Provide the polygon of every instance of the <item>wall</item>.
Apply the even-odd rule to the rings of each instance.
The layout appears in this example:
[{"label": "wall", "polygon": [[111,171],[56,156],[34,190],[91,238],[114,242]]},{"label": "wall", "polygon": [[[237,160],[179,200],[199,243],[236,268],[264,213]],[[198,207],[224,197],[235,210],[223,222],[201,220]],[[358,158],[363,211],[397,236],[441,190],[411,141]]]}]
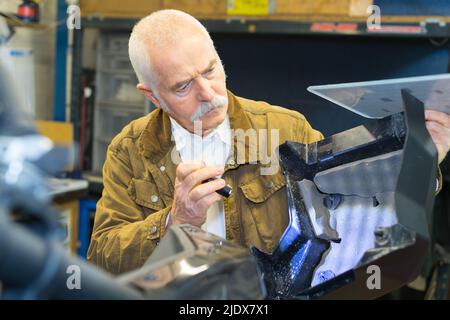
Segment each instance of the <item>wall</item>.
[{"label": "wall", "polygon": [[321,131],[327,136],[359,125],[369,121],[306,91],[307,86],[359,81],[377,80],[401,77],[418,76],[443,73],[448,72],[449,60],[449,45],[436,46],[424,39],[329,36],[272,35],[242,34],[222,34],[216,33],[212,35],[228,76],[228,88],[236,94],[247,98],[266,101],[278,105],[297,110],[304,114],[313,126]]}]

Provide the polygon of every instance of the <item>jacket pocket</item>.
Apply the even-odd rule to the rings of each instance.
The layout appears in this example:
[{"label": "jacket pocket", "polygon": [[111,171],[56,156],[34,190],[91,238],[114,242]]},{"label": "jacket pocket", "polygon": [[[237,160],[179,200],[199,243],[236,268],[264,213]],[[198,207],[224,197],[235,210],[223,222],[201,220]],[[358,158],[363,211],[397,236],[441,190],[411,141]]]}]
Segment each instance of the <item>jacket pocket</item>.
[{"label": "jacket pocket", "polygon": [[286,184],[285,179],[282,173],[278,173],[274,175],[258,176],[239,186],[243,194],[242,201],[240,206],[241,216],[241,224],[245,241],[248,246],[254,246],[263,251],[269,253],[273,251],[277,245],[280,237],[287,225],[289,219],[285,194],[282,190]]},{"label": "jacket pocket", "polygon": [[247,199],[254,203],[261,203],[265,201],[273,194],[285,186],[285,179],[282,173],[278,172],[277,174],[273,175],[258,176],[255,178],[244,184],[240,185],[240,189],[241,189],[246,199]]},{"label": "jacket pocket", "polygon": [[164,209],[164,204],[160,196],[155,184],[149,181],[144,180],[140,179],[132,178],[128,188],[128,192],[132,200],[136,202],[138,205],[157,211]]}]

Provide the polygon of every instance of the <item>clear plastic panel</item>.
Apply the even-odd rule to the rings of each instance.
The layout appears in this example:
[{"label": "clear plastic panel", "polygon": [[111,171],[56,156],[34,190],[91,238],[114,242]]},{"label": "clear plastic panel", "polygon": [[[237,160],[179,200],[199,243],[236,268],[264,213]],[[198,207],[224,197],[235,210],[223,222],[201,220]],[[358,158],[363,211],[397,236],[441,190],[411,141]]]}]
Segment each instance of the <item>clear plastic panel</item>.
[{"label": "clear plastic panel", "polygon": [[355,113],[368,118],[382,118],[403,111],[403,104],[401,94],[402,89],[406,90],[424,103],[426,109],[430,109],[445,112],[450,114],[450,74],[435,75],[384,80],[338,84],[314,86],[308,87],[308,91],[330,101]]}]

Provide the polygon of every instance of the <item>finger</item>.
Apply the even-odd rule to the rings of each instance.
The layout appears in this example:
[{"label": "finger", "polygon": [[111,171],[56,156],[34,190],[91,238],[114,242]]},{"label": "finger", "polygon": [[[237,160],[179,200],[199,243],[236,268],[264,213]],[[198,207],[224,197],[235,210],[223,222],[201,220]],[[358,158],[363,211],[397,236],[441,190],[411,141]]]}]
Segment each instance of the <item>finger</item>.
[{"label": "finger", "polygon": [[226,185],[225,180],[221,179],[216,180],[201,184],[194,188],[190,191],[189,196],[190,200],[196,202],[206,196],[216,192],[218,190],[222,188]]},{"label": "finger", "polygon": [[425,113],[425,119],[428,121],[432,121],[437,122],[447,128],[450,128],[450,115],[446,113],[433,110],[426,110]]},{"label": "finger", "polygon": [[196,186],[200,184],[204,181],[210,178],[214,178],[218,176],[222,175],[224,170],[223,167],[214,166],[210,166],[200,169],[199,169],[193,172],[186,177],[183,182],[184,186],[187,190],[191,190],[192,189]]},{"label": "finger", "polygon": [[207,165],[201,160],[193,160],[191,161],[187,161],[182,163],[177,166],[176,172],[176,176],[180,182],[181,181],[182,181],[189,175],[193,172],[200,169],[205,167]]},{"label": "finger", "polygon": [[213,193],[209,195],[204,197],[200,200],[197,203],[198,212],[204,212],[206,217],[207,210],[216,202],[220,201],[222,198],[221,196],[216,193]]},{"label": "finger", "polygon": [[446,142],[444,138],[443,139],[440,133],[432,129],[428,131],[429,132],[432,138],[432,139],[438,150],[438,151],[442,152],[440,151],[444,152],[446,148]]},{"label": "finger", "polygon": [[426,124],[428,130],[438,151],[440,161],[445,157],[450,148],[450,129],[448,129],[437,123],[433,121],[428,121]]},{"label": "finger", "polygon": [[449,141],[450,141],[450,128],[447,127],[438,122],[434,121],[426,121],[426,126],[429,132],[430,131],[434,131],[445,139]]}]

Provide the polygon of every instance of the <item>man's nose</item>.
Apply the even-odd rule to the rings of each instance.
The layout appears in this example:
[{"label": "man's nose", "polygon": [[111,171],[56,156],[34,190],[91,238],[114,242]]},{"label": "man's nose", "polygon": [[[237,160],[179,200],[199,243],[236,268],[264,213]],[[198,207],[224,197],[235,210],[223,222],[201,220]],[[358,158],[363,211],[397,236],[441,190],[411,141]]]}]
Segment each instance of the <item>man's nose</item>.
[{"label": "man's nose", "polygon": [[198,99],[203,102],[208,101],[208,102],[212,100],[215,94],[214,90],[212,88],[210,81],[199,76],[198,81],[198,91],[197,96],[198,94]]}]

